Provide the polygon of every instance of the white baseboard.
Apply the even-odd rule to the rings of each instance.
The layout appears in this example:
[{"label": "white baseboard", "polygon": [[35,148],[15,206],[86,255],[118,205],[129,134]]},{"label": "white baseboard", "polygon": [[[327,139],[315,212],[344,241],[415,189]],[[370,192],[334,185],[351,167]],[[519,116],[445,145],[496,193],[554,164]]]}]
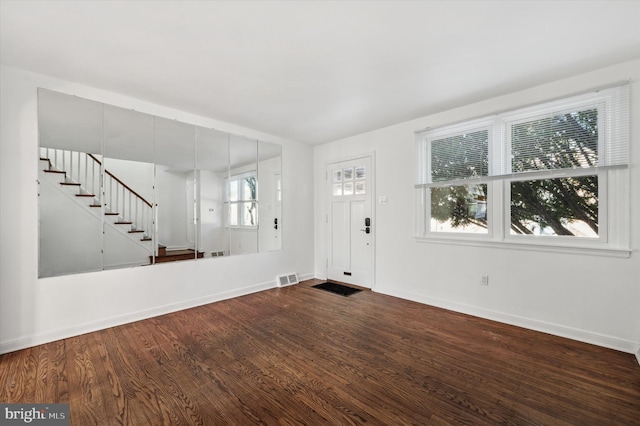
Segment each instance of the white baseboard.
[{"label": "white baseboard", "polygon": [[315,278],[315,274],[313,273],[308,273],[304,274],[299,274],[298,277],[299,282],[306,281],[304,280],[309,280]]},{"label": "white baseboard", "polygon": [[[384,294],[470,315],[554,335],[625,352],[633,355],[638,343],[610,336],[528,318],[486,309],[447,300],[410,293],[391,288],[376,286],[374,291]],[[640,363],[640,349],[635,355]]]},{"label": "white baseboard", "polygon": [[[6,353],[87,333],[105,329],[178,311],[212,303],[266,290],[277,287],[274,280],[248,286],[183,301],[142,310],[126,314],[62,329],[47,331],[0,343],[0,354]],[[304,274],[300,277],[313,277],[313,274]]]}]

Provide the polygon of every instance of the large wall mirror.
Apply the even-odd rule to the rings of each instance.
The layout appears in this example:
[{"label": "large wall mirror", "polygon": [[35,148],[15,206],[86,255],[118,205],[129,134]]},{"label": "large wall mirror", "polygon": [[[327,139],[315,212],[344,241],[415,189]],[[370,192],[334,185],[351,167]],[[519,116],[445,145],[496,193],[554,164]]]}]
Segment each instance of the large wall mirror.
[{"label": "large wall mirror", "polygon": [[282,150],[280,145],[147,114],[43,89],[38,90],[39,160],[39,278],[175,261],[193,260],[277,250],[281,249],[282,211],[281,162]]}]

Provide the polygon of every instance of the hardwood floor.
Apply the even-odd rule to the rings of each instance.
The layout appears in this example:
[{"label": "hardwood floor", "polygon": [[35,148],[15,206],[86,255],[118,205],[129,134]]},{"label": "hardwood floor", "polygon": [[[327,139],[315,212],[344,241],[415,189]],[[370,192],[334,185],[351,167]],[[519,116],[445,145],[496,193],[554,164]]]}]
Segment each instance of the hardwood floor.
[{"label": "hardwood floor", "polygon": [[318,281],[311,280],[289,287],[274,289],[31,348],[0,356],[0,402],[43,403],[70,403],[71,425],[254,424],[321,425],[437,425],[452,424],[623,425],[640,424],[640,366],[632,355],[476,318],[367,291],[344,297],[310,287]]}]

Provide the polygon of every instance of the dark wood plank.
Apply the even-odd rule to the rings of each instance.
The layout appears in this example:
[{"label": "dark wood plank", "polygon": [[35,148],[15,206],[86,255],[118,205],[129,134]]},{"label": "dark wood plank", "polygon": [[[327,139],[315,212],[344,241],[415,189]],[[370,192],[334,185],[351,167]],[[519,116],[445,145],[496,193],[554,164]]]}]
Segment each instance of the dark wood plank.
[{"label": "dark wood plank", "polygon": [[310,287],[320,281],[312,280],[293,286],[275,289],[46,344],[0,356],[0,402],[70,403],[72,424],[126,425],[149,424],[245,425],[250,424],[328,424],[351,425],[374,424],[517,424],[521,425],[640,424],[640,367],[632,355],[456,313],[367,291],[344,297]]}]

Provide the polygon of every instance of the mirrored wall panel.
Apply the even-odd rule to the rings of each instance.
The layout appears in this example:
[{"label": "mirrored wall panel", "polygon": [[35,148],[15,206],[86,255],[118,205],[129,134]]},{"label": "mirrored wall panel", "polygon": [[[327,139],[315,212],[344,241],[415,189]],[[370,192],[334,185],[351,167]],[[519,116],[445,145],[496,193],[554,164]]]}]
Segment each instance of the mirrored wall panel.
[{"label": "mirrored wall panel", "polygon": [[273,251],[282,249],[281,237],[282,221],[282,190],[281,167],[281,146],[277,144],[265,142],[259,142],[258,147],[258,173],[257,177],[259,184],[258,192],[259,202],[259,212],[260,225],[258,231],[258,239],[259,251]]},{"label": "mirrored wall panel", "polygon": [[39,140],[39,277],[45,277],[177,261],[197,260],[281,249],[282,212],[281,163],[282,149],[279,145],[101,103],[40,88],[38,95]]}]

